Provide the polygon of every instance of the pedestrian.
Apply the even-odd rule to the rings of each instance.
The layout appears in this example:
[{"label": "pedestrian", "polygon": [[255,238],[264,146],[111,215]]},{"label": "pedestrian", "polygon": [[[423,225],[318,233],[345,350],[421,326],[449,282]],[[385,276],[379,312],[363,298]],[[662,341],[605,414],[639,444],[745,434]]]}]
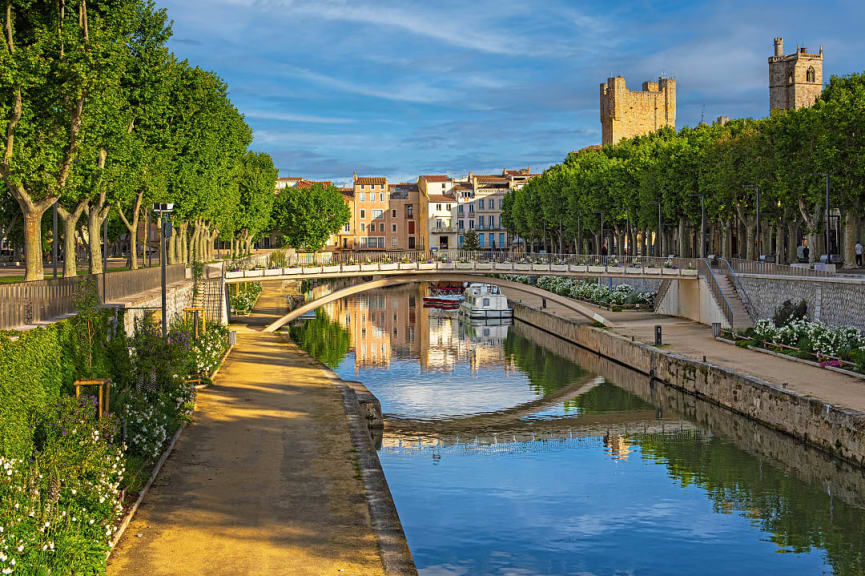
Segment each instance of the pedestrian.
[{"label": "pedestrian", "polygon": [[863,245],[860,240],[855,245],[855,251],[856,267],[863,267],[863,253],[865,253],[865,249],[863,249]]},{"label": "pedestrian", "polygon": [[805,245],[802,252],[803,256],[805,262],[810,262],[809,256],[810,254],[810,250],[808,246],[809,245]]}]

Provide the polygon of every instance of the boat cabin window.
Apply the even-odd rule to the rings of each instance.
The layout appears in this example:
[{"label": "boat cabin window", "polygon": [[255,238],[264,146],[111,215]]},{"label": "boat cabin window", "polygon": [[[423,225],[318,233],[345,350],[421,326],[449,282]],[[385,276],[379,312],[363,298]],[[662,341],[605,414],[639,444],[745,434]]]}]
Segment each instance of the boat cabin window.
[{"label": "boat cabin window", "polygon": [[490,306],[490,299],[488,298],[483,298],[483,306],[487,307]]}]

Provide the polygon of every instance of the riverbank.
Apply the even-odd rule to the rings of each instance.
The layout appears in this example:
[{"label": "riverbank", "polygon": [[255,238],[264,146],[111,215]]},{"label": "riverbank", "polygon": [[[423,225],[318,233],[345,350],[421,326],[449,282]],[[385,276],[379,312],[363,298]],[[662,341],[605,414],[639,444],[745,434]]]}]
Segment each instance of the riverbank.
[{"label": "riverbank", "polygon": [[[606,317],[615,323],[615,330],[598,329],[566,309],[548,302],[548,308],[542,311],[540,297],[511,293],[510,298],[523,302],[514,306],[516,318],[620,362],[646,374],[651,374],[673,386],[747,416],[853,463],[865,466],[865,383],[858,379],[716,342],[708,328],[688,321],[645,313],[606,313]],[[649,344],[654,338],[654,327],[657,323],[664,327],[664,347],[657,348]]]},{"label": "riverbank", "polygon": [[283,313],[285,296],[278,284],[266,287],[253,314],[238,329],[237,344],[211,387],[200,392],[194,421],[181,436],[174,451],[111,558],[108,574],[139,575],[206,575],[217,571],[236,574],[332,574],[385,575],[362,475],[361,455],[353,443],[342,391],[334,384],[330,372],[283,336],[259,331],[276,315]]}]

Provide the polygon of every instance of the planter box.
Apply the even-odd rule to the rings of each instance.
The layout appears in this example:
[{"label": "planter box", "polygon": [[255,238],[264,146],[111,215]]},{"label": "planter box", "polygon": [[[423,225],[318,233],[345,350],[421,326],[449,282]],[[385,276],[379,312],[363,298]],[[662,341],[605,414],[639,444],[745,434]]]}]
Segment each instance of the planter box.
[{"label": "planter box", "polygon": [[274,269],[268,269],[264,271],[264,275],[267,276],[278,276],[283,274],[283,272],[282,268],[276,268]]},{"label": "planter box", "polygon": [[626,273],[629,274],[642,274],[643,272],[643,268],[635,267],[627,267],[626,269]]},{"label": "planter box", "polygon": [[228,271],[225,273],[225,277],[229,279],[232,278],[239,278],[243,277],[244,273],[241,269],[240,271]]},{"label": "planter box", "polygon": [[551,271],[562,272],[567,272],[569,268],[567,264],[551,264],[550,267]]},{"label": "planter box", "polygon": [[380,263],[379,265],[379,269],[383,271],[393,270],[397,270],[399,265],[398,263]]},{"label": "planter box", "polygon": [[417,263],[412,262],[410,263],[399,263],[399,269],[402,270],[412,270],[417,269]]},{"label": "planter box", "polygon": [[695,269],[681,269],[681,274],[684,276],[690,276],[694,277],[697,276],[697,270]]},{"label": "planter box", "polygon": [[587,265],[571,265],[570,264],[569,269],[571,272],[580,273],[585,273],[587,270]]},{"label": "planter box", "polygon": [[478,270],[492,270],[492,263],[487,262],[485,263],[475,263],[475,269]]},{"label": "planter box", "polygon": [[550,264],[532,264],[532,270],[535,271],[550,271]]},{"label": "planter box", "polygon": [[680,275],[680,269],[664,268],[662,270],[662,275],[667,275],[676,276]]},{"label": "planter box", "polygon": [[264,270],[248,270],[244,272],[244,277],[260,277],[264,275]]},{"label": "planter box", "polygon": [[648,267],[646,268],[645,269],[645,274],[653,274],[658,275],[656,274],[661,274],[661,268],[658,268]]},{"label": "planter box", "polygon": [[423,262],[417,264],[417,268],[421,270],[435,270],[436,268],[436,263],[434,262]]},{"label": "planter box", "polygon": [[364,264],[360,265],[361,270],[365,272],[370,271],[378,271],[379,267],[380,266],[376,263],[371,263],[367,264]]},{"label": "planter box", "polygon": [[494,265],[494,269],[497,270],[511,271],[513,269],[513,265],[510,263],[497,263]]},{"label": "planter box", "polygon": [[309,267],[304,267],[303,270],[304,274],[316,274],[321,273],[323,267],[319,266],[311,266]]},{"label": "planter box", "polygon": [[514,264],[513,265],[513,270],[518,271],[531,271],[533,265],[529,264],[516,263]]},{"label": "planter box", "polygon": [[451,262],[439,262],[437,265],[439,270],[440,269],[445,270],[450,270],[455,269],[455,263]]},{"label": "planter box", "polygon": [[608,266],[607,269],[608,272],[614,274],[625,274],[627,269],[623,266]]},{"label": "planter box", "polygon": [[463,270],[472,270],[474,267],[474,263],[470,262],[457,262],[456,265],[456,269]]},{"label": "planter box", "polygon": [[323,266],[321,270],[325,273],[336,273],[340,272],[341,267],[338,265],[330,265],[326,266]]},{"label": "planter box", "polygon": [[360,271],[360,265],[357,264],[345,265],[346,264],[342,265],[342,272],[356,272]]},{"label": "planter box", "polygon": [[599,266],[591,265],[587,267],[588,274],[589,273],[602,273],[606,272],[606,267],[604,266]]},{"label": "planter box", "polygon": [[288,267],[283,269],[283,273],[287,275],[292,275],[301,274],[302,272],[302,268],[298,267]]}]

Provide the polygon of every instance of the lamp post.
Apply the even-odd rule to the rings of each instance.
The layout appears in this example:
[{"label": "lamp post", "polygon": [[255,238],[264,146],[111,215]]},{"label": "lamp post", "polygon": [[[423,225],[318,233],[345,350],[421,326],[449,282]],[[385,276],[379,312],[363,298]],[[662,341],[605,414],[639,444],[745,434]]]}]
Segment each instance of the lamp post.
[{"label": "lamp post", "polygon": [[166,275],[166,241],[171,235],[170,221],[167,216],[173,211],[173,204],[169,203],[154,203],[153,207],[153,211],[159,215],[161,221],[160,232],[160,254],[161,276],[161,294],[162,316],[162,328],[163,338],[167,338],[167,298]]},{"label": "lamp post", "polygon": [[705,214],[704,193],[699,193],[695,194],[690,194],[691,197],[700,197],[701,213],[700,243],[699,256],[701,258],[705,258]]},{"label": "lamp post", "polygon": [[829,173],[815,173],[811,175],[825,178],[825,211],[826,215],[825,220],[825,239],[827,258],[827,264],[831,263],[830,236],[830,177]]},{"label": "lamp post", "polygon": [[760,244],[761,238],[760,231],[760,199],[761,187],[758,185],[752,184],[750,185],[744,185],[743,188],[756,190],[756,232],[757,240],[756,238],[757,250],[757,260],[759,260],[761,253]]}]

